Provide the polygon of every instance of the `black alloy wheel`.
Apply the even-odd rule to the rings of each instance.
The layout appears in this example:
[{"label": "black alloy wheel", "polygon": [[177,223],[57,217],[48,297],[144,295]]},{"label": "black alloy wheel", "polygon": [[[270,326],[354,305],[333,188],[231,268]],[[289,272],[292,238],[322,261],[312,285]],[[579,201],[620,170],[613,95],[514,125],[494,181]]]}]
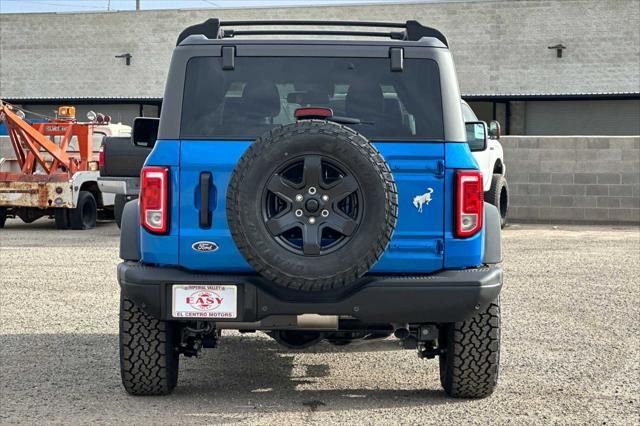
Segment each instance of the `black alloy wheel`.
[{"label": "black alloy wheel", "polygon": [[346,243],[359,226],[365,207],[365,199],[357,180],[340,161],[315,154],[307,154],[288,162],[268,180],[263,196],[263,218],[270,233],[281,245],[293,253],[309,256],[323,255],[339,249]]}]

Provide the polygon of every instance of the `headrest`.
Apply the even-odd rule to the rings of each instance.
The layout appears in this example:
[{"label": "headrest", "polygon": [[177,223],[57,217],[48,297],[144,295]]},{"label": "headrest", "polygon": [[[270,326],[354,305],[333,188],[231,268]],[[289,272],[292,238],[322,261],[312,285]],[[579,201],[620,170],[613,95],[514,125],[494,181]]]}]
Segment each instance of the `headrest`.
[{"label": "headrest", "polygon": [[385,116],[389,117],[389,120],[394,120],[398,118],[402,121],[402,112],[400,102],[397,98],[384,98],[384,110]]},{"label": "headrest", "polygon": [[347,116],[365,120],[372,117],[376,117],[384,113],[384,97],[380,85],[374,82],[360,80],[352,83],[349,88],[346,97],[346,102],[345,107]]},{"label": "headrest", "polygon": [[223,114],[223,122],[234,122],[242,118],[243,109],[244,102],[241,97],[229,97],[225,99]]},{"label": "headrest", "polygon": [[247,115],[263,117],[274,117],[280,114],[280,100],[279,93],[275,84],[271,82],[261,81],[254,81],[246,84],[243,91],[242,98],[244,106],[247,110]]}]

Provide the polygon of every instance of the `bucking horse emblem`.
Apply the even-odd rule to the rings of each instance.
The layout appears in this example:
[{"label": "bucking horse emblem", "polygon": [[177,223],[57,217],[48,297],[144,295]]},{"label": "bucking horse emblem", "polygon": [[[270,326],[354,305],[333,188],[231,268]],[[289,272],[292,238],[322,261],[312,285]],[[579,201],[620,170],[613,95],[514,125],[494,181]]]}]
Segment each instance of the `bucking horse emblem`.
[{"label": "bucking horse emblem", "polygon": [[418,209],[418,213],[422,213],[423,211],[423,207],[426,203],[428,206],[431,200],[431,195],[433,192],[433,188],[428,188],[426,193],[414,197],[413,200],[413,205]]}]

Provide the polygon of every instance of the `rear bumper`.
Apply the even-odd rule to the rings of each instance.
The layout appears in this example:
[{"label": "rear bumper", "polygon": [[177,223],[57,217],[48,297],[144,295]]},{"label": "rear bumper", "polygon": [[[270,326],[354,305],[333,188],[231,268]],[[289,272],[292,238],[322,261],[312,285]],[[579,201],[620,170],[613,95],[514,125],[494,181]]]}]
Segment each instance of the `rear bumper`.
[{"label": "rear bumper", "polygon": [[98,186],[103,193],[107,193],[127,195],[139,195],[139,187],[140,181],[139,177],[98,177]]},{"label": "rear bumper", "polygon": [[175,319],[171,316],[172,300],[171,284],[232,284],[238,286],[238,317],[231,319],[215,319],[216,322],[255,322],[274,315],[293,315],[314,314],[352,317],[367,323],[441,323],[461,321],[469,318],[485,307],[498,296],[502,286],[502,269],[497,267],[463,270],[450,270],[427,276],[365,276],[348,293],[326,297],[309,293],[302,302],[299,294],[295,296],[280,294],[261,277],[254,275],[225,275],[196,273],[174,268],[151,267],[134,262],[123,262],[118,265],[118,281],[125,295],[149,314],[157,318],[166,320]]}]

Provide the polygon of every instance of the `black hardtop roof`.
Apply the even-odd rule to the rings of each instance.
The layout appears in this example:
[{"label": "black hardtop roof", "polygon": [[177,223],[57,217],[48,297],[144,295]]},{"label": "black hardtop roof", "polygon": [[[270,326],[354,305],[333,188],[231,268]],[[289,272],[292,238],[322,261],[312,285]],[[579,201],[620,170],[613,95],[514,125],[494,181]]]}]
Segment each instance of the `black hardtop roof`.
[{"label": "black hardtop roof", "polygon": [[[431,37],[438,40],[448,47],[448,41],[442,33],[434,28],[426,27],[413,20],[402,23],[387,22],[353,21],[291,20],[259,20],[237,21],[221,21],[215,17],[204,22],[186,28],[178,37],[176,45],[178,45],[188,37],[194,35],[200,35],[212,40],[230,38],[237,36],[254,35],[319,35],[387,38],[396,41],[419,41],[424,37]],[[256,27],[262,27],[303,27],[307,26],[322,27],[359,27],[397,29],[399,31],[356,31],[337,29],[302,29],[298,28],[266,29],[225,29],[221,27]]]}]

